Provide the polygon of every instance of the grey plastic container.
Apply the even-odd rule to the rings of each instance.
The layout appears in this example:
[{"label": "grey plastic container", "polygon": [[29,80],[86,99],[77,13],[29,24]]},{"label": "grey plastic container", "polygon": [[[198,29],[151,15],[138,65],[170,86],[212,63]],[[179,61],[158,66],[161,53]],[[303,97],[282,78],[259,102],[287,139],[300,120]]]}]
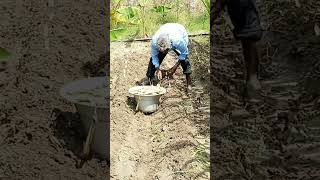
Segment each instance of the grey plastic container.
[{"label": "grey plastic container", "polygon": [[88,102],[80,102],[70,95],[73,93],[78,92],[89,91],[93,89],[101,87],[105,87],[105,97],[106,103],[96,106],[97,110],[97,122],[95,130],[94,137],[92,144],[91,149],[100,159],[109,159],[109,122],[110,124],[108,103],[110,98],[108,97],[109,93],[108,92],[109,90],[106,77],[91,77],[93,78],[84,79],[71,82],[67,84],[60,89],[60,93],[62,97],[74,104],[80,116],[81,121],[84,127],[85,135],[87,136],[89,130],[91,125],[95,107]]}]

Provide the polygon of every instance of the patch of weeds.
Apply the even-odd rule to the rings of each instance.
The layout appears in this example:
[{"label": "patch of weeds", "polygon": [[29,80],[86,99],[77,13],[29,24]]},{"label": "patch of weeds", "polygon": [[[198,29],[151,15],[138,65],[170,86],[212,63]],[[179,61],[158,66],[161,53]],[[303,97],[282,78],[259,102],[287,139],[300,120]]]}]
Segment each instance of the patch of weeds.
[{"label": "patch of weeds", "polygon": [[152,136],[153,134],[152,141],[155,142],[161,142],[166,138],[163,128],[163,124],[156,124],[151,127]]},{"label": "patch of weeds", "polygon": [[197,162],[199,162],[204,170],[205,171],[209,171],[210,169],[210,150],[209,143],[208,141],[200,142],[197,139],[198,145],[196,146],[196,150],[194,154],[195,155],[193,155]]},{"label": "patch of weeds", "polygon": [[178,108],[186,112],[186,114],[189,114],[194,112],[192,101],[186,100],[188,101],[182,101],[178,106],[180,107]]}]

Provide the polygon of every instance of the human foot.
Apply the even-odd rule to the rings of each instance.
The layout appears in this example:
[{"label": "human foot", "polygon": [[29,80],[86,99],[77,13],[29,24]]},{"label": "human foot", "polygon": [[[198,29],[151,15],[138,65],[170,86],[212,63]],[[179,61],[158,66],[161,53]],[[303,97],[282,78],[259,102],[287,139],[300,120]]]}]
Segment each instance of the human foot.
[{"label": "human foot", "polygon": [[189,94],[191,93],[192,87],[191,85],[187,85],[186,89],[186,93]]}]

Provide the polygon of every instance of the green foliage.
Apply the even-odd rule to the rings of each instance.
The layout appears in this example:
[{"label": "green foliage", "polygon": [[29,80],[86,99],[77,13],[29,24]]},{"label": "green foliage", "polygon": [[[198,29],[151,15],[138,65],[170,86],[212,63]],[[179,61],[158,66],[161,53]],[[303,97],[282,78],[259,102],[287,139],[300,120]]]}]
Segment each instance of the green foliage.
[{"label": "green foliage", "polygon": [[118,28],[116,29],[111,29],[110,32],[110,39],[112,40],[116,40],[120,38],[118,37],[121,37],[127,30],[124,28]]},{"label": "green foliage", "polygon": [[151,37],[159,27],[163,24],[170,22],[179,23],[183,25],[187,28],[188,32],[208,32],[210,28],[209,25],[209,0],[196,0],[201,6],[197,7],[191,14],[186,1],[171,1],[171,3],[162,3],[154,1],[146,0],[136,0],[135,3],[130,6],[127,5],[127,1],[117,0],[112,0],[111,5],[112,9],[110,15],[111,25],[110,37],[111,41],[116,40],[132,38]]},{"label": "green foliage", "polygon": [[11,55],[6,49],[0,47],[0,62],[7,61],[8,59]]},{"label": "green foliage", "polygon": [[130,7],[125,7],[118,10],[118,14],[119,13],[125,17],[125,23],[134,24],[138,24],[140,20],[139,15],[138,17],[139,9],[139,8],[128,6]]},{"label": "green foliage", "polygon": [[176,17],[171,15],[172,16],[168,16],[169,13],[172,8],[168,6],[162,5],[158,5],[160,6],[155,6],[151,9],[152,10],[150,11],[155,13],[155,17],[157,17],[156,24],[164,24],[170,22],[174,22],[176,21]]},{"label": "green foliage", "polygon": [[209,171],[210,165],[210,150],[209,143],[207,142],[201,143],[197,142],[199,143],[196,148],[196,152],[194,154],[195,159],[200,163],[201,163],[204,169],[208,171]]},{"label": "green foliage", "polygon": [[139,0],[138,2],[138,6],[143,6],[144,7],[148,4],[150,0]]},{"label": "green foliage", "polygon": [[210,15],[210,0],[201,0],[205,8],[207,15]]},{"label": "green foliage", "polygon": [[168,14],[169,10],[173,9],[172,8],[164,5],[159,5],[161,6],[154,6],[152,10],[153,11],[157,13],[161,14],[162,17],[164,17]]},{"label": "green foliage", "polygon": [[111,6],[110,17],[110,23],[111,29],[117,28],[115,27],[117,26],[123,22],[123,19],[119,13],[118,10],[120,7],[122,0],[112,0]]}]

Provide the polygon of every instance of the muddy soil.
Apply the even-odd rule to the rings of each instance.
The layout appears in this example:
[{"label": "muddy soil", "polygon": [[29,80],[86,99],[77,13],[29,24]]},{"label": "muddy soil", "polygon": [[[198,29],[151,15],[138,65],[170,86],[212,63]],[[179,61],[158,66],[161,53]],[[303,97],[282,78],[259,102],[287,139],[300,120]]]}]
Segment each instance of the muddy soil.
[{"label": "muddy soil", "polygon": [[[260,45],[261,51],[260,77],[262,82],[264,99],[258,103],[251,103],[244,101],[242,94],[245,72],[240,43],[233,39],[230,25],[226,21],[215,28],[212,38],[213,45],[211,49],[212,55],[212,77],[213,87],[212,91],[211,136],[211,144],[212,178],[217,179],[318,179],[320,175],[320,156],[319,135],[320,131],[319,120],[320,113],[319,108],[319,81],[320,37],[315,35],[314,26],[320,19],[319,13],[320,5],[318,1],[310,1],[300,0],[301,8],[292,1],[282,1],[260,0],[258,4],[265,33]],[[225,13],[223,19],[229,19]]]},{"label": "muddy soil", "polygon": [[69,2],[53,0],[45,1],[26,1],[1,1],[0,46],[9,50],[13,55],[12,59],[6,64],[1,64],[0,80],[0,179],[106,179],[108,175],[108,163],[94,158],[88,161],[82,168],[77,169],[75,165],[82,147],[82,138],[80,130],[79,118],[73,105],[60,97],[59,90],[65,84],[77,79],[92,76],[103,75],[106,62],[104,56],[106,44],[106,31],[105,22],[106,14],[105,5],[100,1],[86,1],[82,0]]},{"label": "muddy soil", "polygon": [[[166,88],[167,93],[161,97],[161,103],[159,109],[155,113],[147,115],[141,112],[136,112],[136,103],[133,97],[127,92],[138,81],[145,77],[150,55],[150,42],[115,43],[111,43],[111,97],[110,95],[111,103],[111,120],[110,124],[111,130],[111,179],[161,179],[165,180],[176,179],[209,179],[209,115],[210,111],[209,100],[209,64],[209,37],[193,38],[190,47],[190,57],[193,67],[193,72],[194,86],[191,96],[187,96],[185,92],[185,79],[180,66],[172,79],[168,79],[161,82],[161,86]],[[174,55],[170,54],[165,59],[162,66],[165,70],[172,67],[176,61]]]}]

